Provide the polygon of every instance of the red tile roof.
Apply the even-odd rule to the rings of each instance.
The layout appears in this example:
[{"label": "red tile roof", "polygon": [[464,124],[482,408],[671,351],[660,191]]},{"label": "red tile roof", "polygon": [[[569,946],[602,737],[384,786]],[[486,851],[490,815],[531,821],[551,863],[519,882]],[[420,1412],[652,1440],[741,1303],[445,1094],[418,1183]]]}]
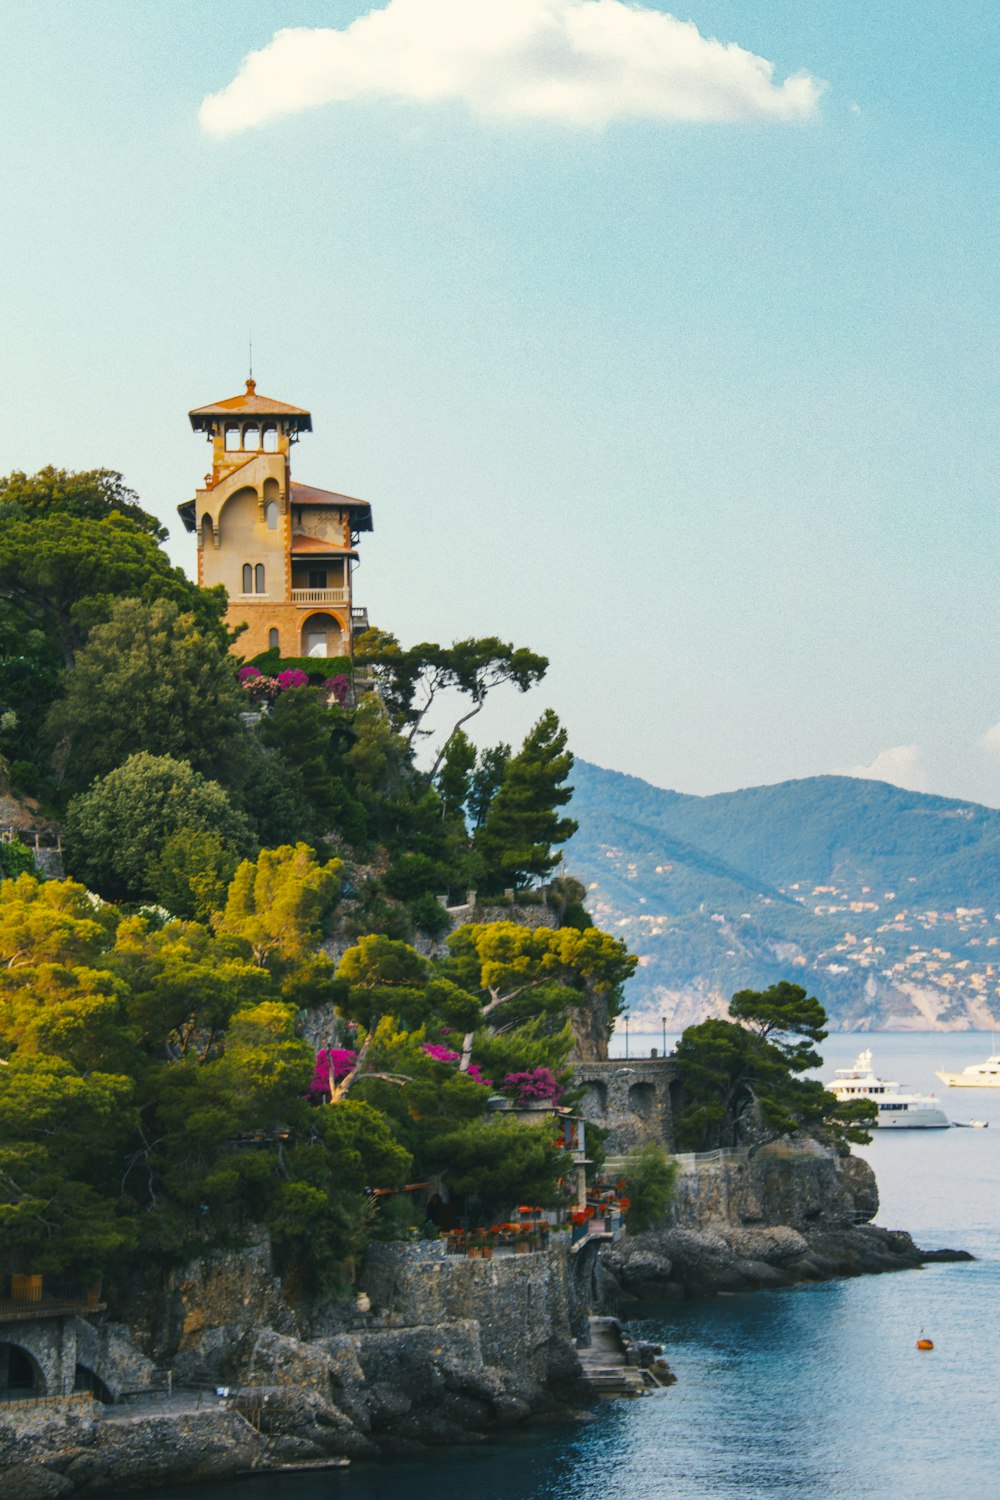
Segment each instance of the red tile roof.
[{"label": "red tile roof", "polygon": [[351,528],[356,532],[373,530],[370,503],[350,496],[325,490],[293,481],[290,487],[291,491],[290,500],[293,505],[302,506],[317,506],[351,511]]},{"label": "red tile roof", "polygon": [[294,532],[291,539],[291,551],[294,555],[303,553],[342,556],[357,558],[358,554],[349,548],[313,537],[300,532]]}]

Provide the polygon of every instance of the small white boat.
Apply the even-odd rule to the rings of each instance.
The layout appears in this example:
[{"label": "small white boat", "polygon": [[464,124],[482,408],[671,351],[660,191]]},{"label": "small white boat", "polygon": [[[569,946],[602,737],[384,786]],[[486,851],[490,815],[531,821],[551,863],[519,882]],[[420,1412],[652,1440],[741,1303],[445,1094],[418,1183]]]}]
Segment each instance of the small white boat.
[{"label": "small white boat", "polygon": [[836,1069],[835,1080],[823,1086],[839,1100],[869,1099],[878,1106],[876,1125],[879,1129],[948,1128],[951,1123],[933,1094],[920,1094],[907,1090],[897,1081],[878,1078],[873,1071],[871,1050],[865,1049],[858,1057],[852,1067]]},{"label": "small white boat", "polygon": [[960,1073],[937,1071],[936,1075],[949,1087],[987,1088],[1000,1088],[1000,1054],[993,1054],[985,1062],[968,1066]]},{"label": "small white boat", "polygon": [[984,1129],[989,1127],[989,1120],[982,1120],[960,1121],[955,1120],[951,1122],[954,1127],[963,1128]]}]

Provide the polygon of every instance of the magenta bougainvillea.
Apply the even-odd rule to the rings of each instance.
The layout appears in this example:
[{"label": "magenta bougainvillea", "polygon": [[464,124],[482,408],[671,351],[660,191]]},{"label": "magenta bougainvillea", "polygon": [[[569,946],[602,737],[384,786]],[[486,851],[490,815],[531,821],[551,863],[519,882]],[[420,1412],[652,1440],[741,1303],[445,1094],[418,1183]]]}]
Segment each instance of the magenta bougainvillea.
[{"label": "magenta bougainvillea", "polygon": [[438,1061],[445,1062],[455,1062],[459,1060],[460,1054],[445,1047],[440,1045],[425,1043],[422,1049],[426,1054]]},{"label": "magenta bougainvillea", "polygon": [[504,1078],[501,1086],[505,1092],[513,1094],[517,1103],[543,1102],[557,1104],[562,1096],[562,1087],[549,1068],[539,1067],[530,1071],[509,1074]]},{"label": "magenta bougainvillea", "polygon": [[351,1071],[357,1062],[357,1054],[349,1049],[333,1048],[320,1050],[317,1054],[315,1070],[307,1092],[310,1098],[328,1096],[330,1088],[331,1068],[333,1073],[333,1079],[336,1084]]},{"label": "magenta bougainvillea", "polygon": [[[460,1054],[440,1045],[425,1043],[422,1049],[426,1054],[438,1061],[448,1063],[459,1062]],[[467,1076],[476,1083],[485,1087],[492,1087],[493,1081],[483,1076],[478,1064],[471,1064],[467,1070]]]},{"label": "magenta bougainvillea", "polygon": [[[309,686],[309,678],[306,672],[298,668],[288,669],[275,676],[265,676],[258,667],[249,664],[241,667],[237,675],[239,683],[254,703],[264,706],[279,694],[292,689]],[[339,695],[339,689],[330,688],[331,683],[343,682],[343,697],[338,696],[338,702],[346,701],[348,690],[348,681],[346,677],[326,681],[324,687]]]},{"label": "magenta bougainvillea", "polygon": [[323,684],[323,689],[334,698],[339,705],[344,705],[348,698],[350,685],[348,677],[342,673],[325,680]]}]

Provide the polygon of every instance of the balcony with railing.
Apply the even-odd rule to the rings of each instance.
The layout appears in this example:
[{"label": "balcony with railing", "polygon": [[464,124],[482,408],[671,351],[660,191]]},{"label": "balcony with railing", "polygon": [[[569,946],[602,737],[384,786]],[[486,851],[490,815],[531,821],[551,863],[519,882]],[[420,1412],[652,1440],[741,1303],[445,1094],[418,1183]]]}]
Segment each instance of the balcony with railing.
[{"label": "balcony with railing", "polygon": [[342,605],[349,602],[349,589],[344,586],[331,588],[292,588],[291,595],[293,604],[310,606],[317,605]]}]

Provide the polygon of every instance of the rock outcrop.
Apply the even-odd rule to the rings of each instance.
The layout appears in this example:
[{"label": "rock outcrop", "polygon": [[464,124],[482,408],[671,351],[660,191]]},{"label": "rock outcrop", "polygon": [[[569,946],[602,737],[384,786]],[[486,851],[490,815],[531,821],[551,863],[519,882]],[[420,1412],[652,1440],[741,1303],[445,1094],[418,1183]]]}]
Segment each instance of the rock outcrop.
[{"label": "rock outcrop", "polygon": [[878,1191],[873,1171],[860,1157],[842,1157],[808,1137],[774,1143],[750,1152],[715,1153],[712,1157],[685,1161],[665,1223],[610,1248],[600,1261],[601,1291],[606,1299],[644,1300],[770,1287],[916,1267],[931,1259],[968,1259],[966,1252],[926,1252],[919,1249],[906,1232],[876,1227],[870,1223],[878,1209]]},{"label": "rock outcrop", "polygon": [[359,1276],[365,1291],[335,1305],[291,1307],[272,1271],[267,1242],[243,1250],[213,1254],[178,1278],[159,1309],[147,1305],[134,1333],[146,1346],[145,1355],[116,1328],[110,1340],[99,1326],[91,1331],[96,1345],[103,1340],[123,1367],[130,1348],[134,1370],[170,1369],[173,1388],[132,1397],[128,1405],[105,1406],[84,1396],[0,1408],[0,1464],[6,1493],[30,1500],[194,1481],[283,1464],[410,1452],[430,1445],[463,1443],[545,1412],[566,1412],[588,1398],[574,1344],[589,1311],[590,1257],[570,1255],[563,1244],[538,1253],[483,1260],[446,1256],[440,1243],[373,1246]]}]

